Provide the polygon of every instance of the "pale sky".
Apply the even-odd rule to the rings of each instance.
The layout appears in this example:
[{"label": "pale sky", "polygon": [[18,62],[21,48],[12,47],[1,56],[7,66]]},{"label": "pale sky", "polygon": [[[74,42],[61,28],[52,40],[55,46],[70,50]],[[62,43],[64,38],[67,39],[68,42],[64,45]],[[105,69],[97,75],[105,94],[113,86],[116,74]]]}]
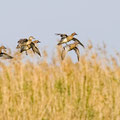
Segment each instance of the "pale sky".
[{"label": "pale sky", "polygon": [[[86,45],[89,39],[90,40],[94,43],[94,45],[98,44],[102,44],[104,41],[107,45],[108,50],[111,54],[114,50],[120,51],[120,33],[119,35],[120,29],[120,0],[18,0],[0,0],[0,45],[4,45],[15,50],[17,43],[17,41],[21,38],[27,38],[32,35],[33,36],[41,41],[41,43],[39,46],[40,49],[44,48],[45,45],[49,54],[52,55],[53,51],[55,51],[56,44],[59,37],[55,36],[54,32],[55,33],[63,33],[72,34],[70,33],[75,32],[79,35],[75,37],[78,38],[86,47]],[[72,55],[75,53],[72,53],[71,56],[76,59],[76,55]],[[83,48],[79,46],[80,50]]]}]

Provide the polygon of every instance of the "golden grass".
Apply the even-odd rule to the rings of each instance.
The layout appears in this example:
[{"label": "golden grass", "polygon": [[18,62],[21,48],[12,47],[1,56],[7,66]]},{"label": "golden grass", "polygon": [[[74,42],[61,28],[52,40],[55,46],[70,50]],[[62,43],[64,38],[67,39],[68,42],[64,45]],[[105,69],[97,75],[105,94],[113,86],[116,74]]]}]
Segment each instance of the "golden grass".
[{"label": "golden grass", "polygon": [[[22,63],[21,56],[16,53],[15,54],[16,57],[7,64],[3,62],[0,62],[0,120],[120,120],[120,68],[118,64],[120,56],[117,52],[116,58],[108,56],[105,49],[105,46],[102,48],[93,49],[92,44],[89,44],[84,53],[81,57],[80,62],[74,64],[70,58],[71,57],[66,57],[64,61],[60,61],[60,50],[58,50],[58,56],[53,56],[52,62],[48,64],[45,59],[41,60],[36,63],[33,63],[29,61]],[[46,59],[47,54],[44,50],[45,55],[43,55]]]}]

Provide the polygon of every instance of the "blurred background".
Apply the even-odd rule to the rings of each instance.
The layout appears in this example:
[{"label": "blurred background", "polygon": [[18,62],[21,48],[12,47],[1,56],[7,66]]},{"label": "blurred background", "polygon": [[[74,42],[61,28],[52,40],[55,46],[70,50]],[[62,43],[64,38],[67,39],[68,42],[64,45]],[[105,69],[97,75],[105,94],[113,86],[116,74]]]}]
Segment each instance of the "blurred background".
[{"label": "blurred background", "polygon": [[[39,47],[41,51],[44,47],[46,49],[50,57],[52,56],[56,49],[56,45],[58,41],[60,38],[54,34],[57,33],[61,33],[72,34],[70,33],[75,32],[79,35],[75,37],[78,38],[86,47],[88,40],[91,40],[94,45],[102,45],[103,43],[107,44],[107,50],[108,50],[110,54],[114,54],[115,50],[119,51],[120,43],[120,37],[119,33],[120,29],[120,17],[119,13],[120,9],[119,4],[120,6],[120,1],[118,0],[83,0],[28,0],[19,0],[21,1],[13,0],[1,0],[0,3],[0,45],[5,45],[5,46],[14,50],[16,49],[17,41],[21,38],[27,38],[32,35],[33,36],[41,41],[41,43]],[[70,55],[71,57],[77,61],[76,55],[72,52],[68,54]],[[83,52],[83,48],[79,47],[81,52]]]}]

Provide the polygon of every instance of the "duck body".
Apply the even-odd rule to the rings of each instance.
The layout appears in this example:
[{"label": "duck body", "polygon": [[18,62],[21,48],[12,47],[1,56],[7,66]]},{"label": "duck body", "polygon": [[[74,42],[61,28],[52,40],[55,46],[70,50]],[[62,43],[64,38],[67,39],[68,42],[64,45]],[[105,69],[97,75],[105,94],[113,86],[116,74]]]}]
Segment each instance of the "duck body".
[{"label": "duck body", "polygon": [[77,55],[78,62],[80,59],[80,53],[78,48],[74,46],[68,46],[70,45],[66,46],[63,48],[61,56],[61,57],[63,61],[67,53],[68,52],[72,50],[74,50]]},{"label": "duck body", "polygon": [[66,38],[61,38],[61,39],[57,45],[60,45],[68,42],[68,39]]},{"label": "duck body", "polygon": [[30,49],[31,49],[31,45],[22,45],[20,49],[20,53],[24,52],[22,51],[26,51]]}]

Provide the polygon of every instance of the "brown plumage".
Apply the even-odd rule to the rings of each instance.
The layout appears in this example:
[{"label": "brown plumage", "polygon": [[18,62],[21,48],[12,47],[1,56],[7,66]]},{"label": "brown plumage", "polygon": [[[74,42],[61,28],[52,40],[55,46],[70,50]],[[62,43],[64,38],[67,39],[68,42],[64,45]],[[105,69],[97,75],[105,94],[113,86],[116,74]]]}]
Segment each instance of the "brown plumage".
[{"label": "brown plumage", "polygon": [[0,57],[1,57],[5,59],[11,59],[14,58],[6,53],[2,52],[3,49],[7,49],[6,48],[5,46],[1,46],[0,49]]},{"label": "brown plumage", "polygon": [[37,44],[38,43],[42,43],[38,40],[34,40],[36,41],[33,41],[33,43]]},{"label": "brown plumage", "polygon": [[36,39],[32,36],[31,36],[27,39],[28,38],[20,39],[18,42],[18,44],[22,44],[27,45],[31,43],[33,39]]},{"label": "brown plumage", "polygon": [[[32,49],[34,53],[37,53],[40,57],[41,55],[39,50],[36,46],[36,44],[40,43],[40,41],[38,40],[32,41],[33,37],[32,36],[30,40],[30,36],[28,40],[24,39],[21,39],[18,41],[19,45],[18,43],[17,48],[20,48],[20,52],[21,54],[24,50],[26,53],[26,55],[28,55],[27,52],[29,49]],[[28,42],[29,42],[29,43],[28,44]]]},{"label": "brown plumage", "polygon": [[79,44],[84,48],[84,46],[77,38],[73,38],[73,42],[74,41]]},{"label": "brown plumage", "polygon": [[26,53],[26,55],[28,55],[27,50],[31,49],[31,45],[22,45],[20,48],[20,52],[21,54],[24,50]]},{"label": "brown plumage", "polygon": [[[28,55],[27,52],[30,48],[31,50],[31,44],[33,39],[36,39],[32,36],[31,36],[27,39],[28,38],[20,39],[18,42],[18,44],[16,48],[19,49],[20,49],[20,53],[22,53],[24,50],[26,53],[26,55]],[[41,41],[36,40],[32,42],[38,43]]]},{"label": "brown plumage", "polygon": [[67,45],[64,47],[63,48],[61,56],[61,57],[63,61],[67,53],[68,52],[72,50],[74,50],[77,55],[78,61],[80,60],[80,53],[78,48],[77,47],[78,44],[82,45],[84,48],[84,46],[80,41],[76,39],[74,43],[72,44]]},{"label": "brown plumage", "polygon": [[66,34],[55,33],[55,35],[59,35],[61,38],[65,38],[69,36]]},{"label": "brown plumage", "polygon": [[[75,32],[70,35],[69,36],[65,34],[56,34],[61,36],[61,39],[57,45],[62,45],[60,44],[66,43],[72,40],[73,40],[74,36],[77,35]],[[65,37],[62,37],[63,36]]]},{"label": "brown plumage", "polygon": [[36,53],[41,57],[40,51],[39,50],[32,41],[31,46],[31,47],[34,53]]}]

